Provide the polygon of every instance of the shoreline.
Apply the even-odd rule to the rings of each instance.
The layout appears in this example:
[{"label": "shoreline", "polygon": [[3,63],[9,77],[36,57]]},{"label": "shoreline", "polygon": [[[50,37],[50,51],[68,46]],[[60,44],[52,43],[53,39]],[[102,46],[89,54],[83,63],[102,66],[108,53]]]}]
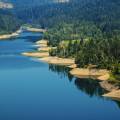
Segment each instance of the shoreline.
[{"label": "shoreline", "polygon": [[38,58],[38,60],[49,63],[50,64],[63,65],[70,66],[74,64],[75,62],[75,60],[73,59],[68,58],[64,58],[54,57],[49,55],[49,50],[54,49],[56,48],[54,47],[50,47],[46,44],[48,44],[47,40],[39,40],[41,41],[37,41],[35,46],[37,46],[38,47],[36,52],[26,52],[21,54],[26,56]]},{"label": "shoreline", "polygon": [[[22,27],[20,27],[20,29],[15,32],[8,34],[6,34],[0,35],[0,40],[3,40],[16,37],[22,32],[22,28],[21,30]],[[42,32],[43,33],[47,31],[45,29],[41,29],[35,28],[26,27],[25,29],[28,31],[33,32]]]},{"label": "shoreline", "polygon": [[108,71],[105,69],[95,69],[81,68],[75,68],[71,70],[70,73],[74,76],[80,78],[89,78],[96,79],[101,81],[105,81],[109,79],[110,75],[109,77],[109,71]]},{"label": "shoreline", "polygon": [[[48,41],[46,40],[41,40],[37,41],[35,46],[37,46],[38,47],[36,52],[30,52],[22,53],[22,55],[30,57],[34,57],[41,61],[45,62],[49,64],[61,65],[71,68],[70,74],[74,76],[74,77],[81,78],[92,78],[94,80],[98,80],[101,87],[107,91],[108,91],[108,93],[104,95],[101,96],[113,98],[113,94],[110,94],[111,92],[116,91],[116,92],[119,91],[120,94],[120,92],[120,91],[119,87],[112,84],[108,81],[110,77],[110,72],[108,70],[104,69],[96,69],[92,68],[94,69],[85,68],[87,69],[83,68],[77,68],[77,64],[76,66],[74,58],[60,58],[56,56],[53,56],[55,57],[49,55],[49,50],[52,49],[56,49],[48,46]],[[119,93],[119,96],[116,97],[119,99],[120,99],[120,95]],[[116,95],[115,92],[114,95]]]},{"label": "shoreline", "polygon": [[23,31],[20,29],[15,32],[10,34],[6,34],[0,35],[0,40],[3,40],[15,37],[16,37]]},{"label": "shoreline", "polygon": [[112,98],[113,100],[117,100],[120,101],[120,89],[116,90],[115,90],[103,95],[103,97]]},{"label": "shoreline", "polygon": [[74,59],[65,58],[53,57],[49,56],[47,57],[39,58],[40,61],[46,62],[50,64],[60,65],[67,66],[74,64]]},{"label": "shoreline", "polygon": [[48,44],[48,41],[46,40],[40,40],[36,42],[35,46],[37,46],[38,47],[36,52],[26,52],[21,54],[27,56],[32,57],[36,57],[38,60],[49,63],[50,64],[63,65],[72,69],[70,72],[70,74],[76,77],[80,78],[84,77],[83,78],[87,77],[86,78],[90,77],[94,79],[97,79],[101,81],[105,81],[109,79],[110,75],[109,76],[109,71],[108,71],[105,69],[101,69],[99,70],[95,69],[91,69],[91,70],[87,68],[88,69],[81,68],[77,68],[77,65],[75,63],[75,59],[73,58],[62,58],[55,56],[50,56],[49,54],[49,50],[54,49],[56,48],[54,47],[50,47],[46,44]]}]

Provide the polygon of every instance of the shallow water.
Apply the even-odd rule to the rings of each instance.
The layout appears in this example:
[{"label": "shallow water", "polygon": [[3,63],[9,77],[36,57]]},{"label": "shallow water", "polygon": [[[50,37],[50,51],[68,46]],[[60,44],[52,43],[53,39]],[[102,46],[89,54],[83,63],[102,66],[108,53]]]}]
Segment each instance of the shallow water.
[{"label": "shallow water", "polygon": [[101,96],[105,91],[99,86],[98,82],[92,80],[82,79],[78,79],[74,78],[67,72],[70,70],[64,67],[49,65],[45,63],[37,61],[37,60],[32,58],[21,56],[21,52],[35,50],[34,42],[40,38],[41,34],[28,32],[24,32],[17,38],[13,39],[4,41],[0,41],[0,120],[111,120],[115,119],[116,120],[120,120],[120,103],[112,100],[101,97]]}]

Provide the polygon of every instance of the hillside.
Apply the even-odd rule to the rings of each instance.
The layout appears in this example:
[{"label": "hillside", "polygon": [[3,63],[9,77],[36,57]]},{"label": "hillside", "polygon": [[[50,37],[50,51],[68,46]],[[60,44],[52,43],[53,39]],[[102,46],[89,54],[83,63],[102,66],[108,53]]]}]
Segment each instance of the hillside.
[{"label": "hillside", "polygon": [[18,17],[26,22],[41,24],[41,26],[46,27],[53,26],[53,25],[61,22],[65,22],[70,23],[76,21],[89,21],[94,22],[94,23],[99,25],[104,30],[110,30],[114,28],[115,27],[119,27],[120,23],[120,2],[116,0],[109,0],[109,2],[106,2],[106,0],[71,0],[70,2],[64,3],[56,3],[51,5],[51,4],[37,6],[35,7],[27,8],[17,11],[17,13]]},{"label": "hillside", "polygon": [[13,32],[17,30],[17,28],[18,30],[20,26],[20,22],[12,13],[7,10],[0,9],[0,34],[4,34]]}]

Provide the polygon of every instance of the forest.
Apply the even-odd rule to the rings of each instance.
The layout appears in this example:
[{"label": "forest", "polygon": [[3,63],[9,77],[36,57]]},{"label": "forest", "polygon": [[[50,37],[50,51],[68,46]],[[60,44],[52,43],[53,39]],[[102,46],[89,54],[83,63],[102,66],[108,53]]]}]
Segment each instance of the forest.
[{"label": "forest", "polygon": [[[63,9],[62,13],[66,13],[68,18],[66,18],[66,15],[60,14],[57,20],[56,19],[55,14],[53,20],[58,22],[56,25],[56,23],[45,33],[44,38],[49,40],[49,45],[53,46],[57,46],[57,49],[49,51],[52,56],[67,57],[74,57],[77,65],[79,66],[77,67],[88,67],[89,65],[93,65],[97,68],[103,68],[107,69],[111,71],[111,80],[116,80],[114,79],[120,80],[120,7],[119,9],[120,2],[115,0],[109,0],[111,1],[107,2],[104,0],[95,0],[90,2],[89,0],[84,0],[87,1],[82,3],[84,4],[80,5],[80,6],[75,3],[75,5],[71,4],[73,8],[69,7],[69,10],[65,12]],[[62,15],[63,19],[60,18],[61,22],[59,22],[59,17],[61,17]],[[78,11],[80,12],[75,12],[74,10]],[[87,2],[90,3],[91,4],[87,4]],[[74,11],[70,11],[70,9],[72,10]]]},{"label": "forest", "polygon": [[22,22],[19,20],[17,18],[13,13],[8,10],[4,9],[0,9],[0,34],[5,34],[14,32],[18,29],[20,28]]}]

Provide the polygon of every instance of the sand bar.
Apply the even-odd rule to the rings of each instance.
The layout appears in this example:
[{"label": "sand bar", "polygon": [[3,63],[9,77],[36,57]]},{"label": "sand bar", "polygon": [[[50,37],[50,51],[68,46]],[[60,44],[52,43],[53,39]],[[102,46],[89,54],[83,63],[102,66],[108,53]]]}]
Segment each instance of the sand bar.
[{"label": "sand bar", "polygon": [[46,48],[44,47],[48,48],[48,41],[43,39],[44,40],[40,40],[36,42],[36,46],[40,48]]},{"label": "sand bar", "polygon": [[73,64],[69,66],[68,67],[73,69],[78,67],[77,66],[76,64]]},{"label": "sand bar", "polygon": [[39,40],[35,43],[38,44],[47,44],[49,42],[47,40],[41,39],[43,40]]},{"label": "sand bar", "polygon": [[26,56],[39,58],[44,57],[48,57],[49,55],[49,53],[47,52],[25,52],[27,53],[22,53],[22,55]]}]

